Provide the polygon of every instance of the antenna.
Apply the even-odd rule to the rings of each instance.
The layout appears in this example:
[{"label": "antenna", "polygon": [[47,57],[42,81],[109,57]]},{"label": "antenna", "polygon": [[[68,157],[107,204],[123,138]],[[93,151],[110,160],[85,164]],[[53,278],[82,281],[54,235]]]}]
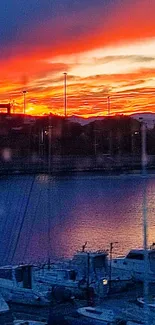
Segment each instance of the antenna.
[{"label": "antenna", "polygon": [[87,240],[84,244],[83,246],[82,244],[82,252],[84,252],[87,245]]}]

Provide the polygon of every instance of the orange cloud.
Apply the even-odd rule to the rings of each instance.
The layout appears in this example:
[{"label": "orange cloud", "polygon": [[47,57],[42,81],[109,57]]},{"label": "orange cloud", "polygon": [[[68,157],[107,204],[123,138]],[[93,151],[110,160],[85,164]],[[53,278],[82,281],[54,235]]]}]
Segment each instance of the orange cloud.
[{"label": "orange cloud", "polygon": [[[63,77],[62,72],[67,71],[72,71],[72,65],[69,61],[69,54],[71,54],[76,58],[77,53],[83,53],[95,49],[111,46],[115,49],[120,43],[131,45],[133,41],[142,40],[145,44],[145,39],[151,38],[155,36],[155,22],[154,18],[155,2],[150,0],[148,6],[148,0],[132,0],[125,1],[119,6],[111,6],[106,13],[104,7],[92,8],[67,15],[54,18],[47,22],[43,22],[40,26],[33,27],[32,31],[26,34],[22,31],[21,36],[24,42],[15,43],[13,49],[10,53],[10,57],[3,56],[0,60],[0,83],[1,87],[0,92],[0,100],[15,100],[15,107],[18,111],[22,109],[22,91],[23,87],[27,87],[29,92],[27,95],[27,111],[33,114],[37,114],[46,113],[51,110],[55,113],[63,114]],[[84,78],[75,76],[68,76],[68,114],[82,114],[86,115],[91,114],[97,115],[107,114],[107,95],[111,95],[111,101],[113,112],[124,112],[128,113],[138,109],[143,110],[149,109],[154,110],[154,95],[153,82],[155,78],[155,71],[153,67],[132,72],[124,73],[112,73]],[[135,62],[153,61],[154,57],[150,58],[144,56],[138,56],[134,55],[129,58]],[[119,55],[116,56],[108,56],[101,58],[103,64],[106,64],[106,60],[110,60],[114,63],[120,59]],[[59,56],[66,58],[57,63],[53,61]],[[130,66],[128,55],[126,65]],[[93,62],[94,68],[99,62]],[[152,85],[148,84],[152,78]],[[8,51],[4,48],[3,53]],[[85,65],[81,68],[85,69]]]}]

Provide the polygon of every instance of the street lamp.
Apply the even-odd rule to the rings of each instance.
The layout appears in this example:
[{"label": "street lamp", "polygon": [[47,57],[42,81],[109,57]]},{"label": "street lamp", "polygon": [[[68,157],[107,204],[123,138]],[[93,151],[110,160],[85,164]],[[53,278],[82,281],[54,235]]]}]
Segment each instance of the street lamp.
[{"label": "street lamp", "polygon": [[108,116],[110,116],[110,112],[111,114],[110,109],[110,96],[108,96],[107,99],[107,104],[108,112]]},{"label": "street lamp", "polygon": [[49,114],[49,128],[48,126],[49,131],[48,136],[49,134],[48,141],[48,174],[50,178],[51,170],[51,153],[52,137],[52,131],[51,118],[51,114]]},{"label": "street lamp", "polygon": [[65,119],[67,116],[67,74],[68,73],[64,72],[64,111]]},{"label": "street lamp", "polygon": [[27,91],[25,90],[23,90],[23,102],[24,114],[25,116],[26,108],[26,95]]}]

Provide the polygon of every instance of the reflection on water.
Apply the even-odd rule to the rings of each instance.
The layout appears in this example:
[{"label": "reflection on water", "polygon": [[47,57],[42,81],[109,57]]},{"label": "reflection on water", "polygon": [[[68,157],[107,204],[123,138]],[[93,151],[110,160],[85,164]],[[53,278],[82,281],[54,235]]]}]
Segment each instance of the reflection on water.
[{"label": "reflection on water", "polygon": [[[88,248],[93,249],[109,249],[109,242],[119,242],[115,246],[114,253],[120,254],[125,253],[132,247],[140,247],[143,245],[142,232],[143,231],[142,222],[143,177],[139,176],[119,176],[109,177],[86,174],[72,177],[51,177],[50,184],[47,176],[42,175],[35,178],[32,191],[30,191],[33,180],[33,176],[25,176],[11,177],[7,179],[1,179],[0,184],[0,215],[1,221],[0,228],[1,248],[0,252],[1,264],[18,261],[33,261],[47,259],[47,253],[50,246],[51,258],[66,257],[72,256],[75,251],[81,248],[84,242],[88,240]],[[155,176],[148,177],[147,186],[148,218],[149,220],[149,243],[155,242],[155,220],[154,222],[155,208],[154,198],[155,190]],[[48,231],[50,224],[50,244]],[[18,240],[17,250],[15,249]]]}]

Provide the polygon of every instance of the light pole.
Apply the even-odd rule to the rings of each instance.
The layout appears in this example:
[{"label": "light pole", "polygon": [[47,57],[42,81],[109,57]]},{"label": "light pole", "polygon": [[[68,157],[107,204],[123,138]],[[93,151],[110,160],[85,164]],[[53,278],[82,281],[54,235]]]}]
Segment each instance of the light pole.
[{"label": "light pole", "polygon": [[24,110],[24,114],[25,116],[26,108],[26,95],[27,91],[25,90],[23,90],[23,102],[24,100],[23,106]]},{"label": "light pole", "polygon": [[65,71],[64,76],[64,113],[66,119],[67,116],[67,74]]},{"label": "light pole", "polygon": [[[108,122],[110,122],[109,125],[109,155],[113,154],[112,153],[112,134],[111,125],[111,121]],[[110,96],[108,96],[107,99],[107,105],[108,113],[108,117],[110,117],[111,113],[111,109]]]},{"label": "light pole", "polygon": [[49,132],[48,143],[49,141],[48,146],[48,174],[50,178],[51,170],[51,148],[52,142],[51,144],[52,140],[52,131],[51,118],[51,114],[49,114]]},{"label": "light pole", "polygon": [[107,99],[107,104],[108,112],[108,116],[110,116],[110,112],[111,114],[110,109],[110,96],[108,96]]}]

